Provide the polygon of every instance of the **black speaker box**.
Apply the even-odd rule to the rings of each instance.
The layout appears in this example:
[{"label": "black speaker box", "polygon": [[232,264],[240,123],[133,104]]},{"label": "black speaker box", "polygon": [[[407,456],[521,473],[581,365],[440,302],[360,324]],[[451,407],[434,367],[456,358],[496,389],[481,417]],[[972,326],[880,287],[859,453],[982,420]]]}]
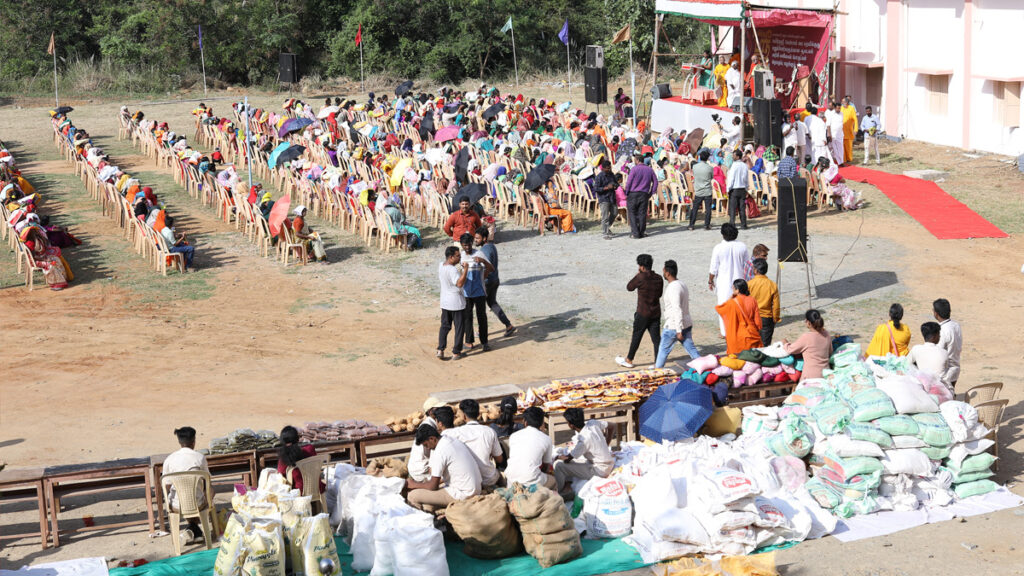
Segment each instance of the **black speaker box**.
[{"label": "black speaker box", "polygon": [[584,69],[585,91],[585,101],[589,103],[599,104],[607,102],[607,72],[606,68],[591,68],[589,67]]},{"label": "black speaker box", "polygon": [[668,98],[672,96],[671,90],[669,84],[657,84],[651,88],[652,99],[658,100],[656,99]]},{"label": "black speaker box", "polygon": [[780,178],[778,182],[778,218],[777,222],[778,238],[778,262],[807,262],[807,228],[806,224],[807,212],[807,181],[802,178]]},{"label": "black speaker box", "polygon": [[287,53],[280,53],[279,58],[279,82],[286,83],[295,83],[299,82],[300,77],[297,64],[297,58],[295,54]]},{"label": "black speaker box", "polygon": [[754,136],[757,143],[764,146],[775,145],[782,151],[783,140],[782,133],[782,126],[784,119],[781,102],[776,99],[753,98]]}]

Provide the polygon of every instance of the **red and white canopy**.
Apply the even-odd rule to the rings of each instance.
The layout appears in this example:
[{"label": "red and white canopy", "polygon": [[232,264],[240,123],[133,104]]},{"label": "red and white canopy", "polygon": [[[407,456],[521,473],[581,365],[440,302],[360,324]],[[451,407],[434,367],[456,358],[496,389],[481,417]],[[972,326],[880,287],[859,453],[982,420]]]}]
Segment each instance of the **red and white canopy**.
[{"label": "red and white canopy", "polygon": [[833,0],[656,0],[656,13],[680,15],[712,24],[725,25],[736,25],[742,17],[744,8],[748,10],[748,16],[754,19],[755,26],[790,25],[824,26],[829,19],[819,12],[832,12],[836,9]]}]

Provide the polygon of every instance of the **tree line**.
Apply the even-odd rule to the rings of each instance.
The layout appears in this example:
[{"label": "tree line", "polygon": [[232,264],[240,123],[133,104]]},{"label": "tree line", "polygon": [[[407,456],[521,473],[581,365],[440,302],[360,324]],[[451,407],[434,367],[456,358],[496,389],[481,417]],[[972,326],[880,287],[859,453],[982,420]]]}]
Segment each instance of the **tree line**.
[{"label": "tree line", "polygon": [[[8,80],[51,74],[52,56],[46,54],[51,32],[55,35],[59,70],[74,60],[92,60],[112,65],[116,71],[147,71],[173,84],[173,79],[198,72],[200,65],[200,25],[207,75],[228,83],[245,85],[273,82],[278,76],[278,53],[297,53],[302,74],[360,77],[360,53],[354,39],[361,25],[365,72],[449,82],[470,78],[506,78],[514,72],[511,38],[500,30],[512,16],[520,74],[565,71],[567,51],[557,35],[567,17],[570,28],[569,58],[574,69],[583,67],[586,44],[603,44],[610,77],[628,68],[628,44],[611,45],[611,37],[626,23],[632,26],[634,60],[641,68],[649,63],[654,35],[654,0],[425,0],[3,0],[0,4],[0,78]],[[681,17],[667,17],[662,32],[678,51],[692,53],[705,48],[706,27]]]}]

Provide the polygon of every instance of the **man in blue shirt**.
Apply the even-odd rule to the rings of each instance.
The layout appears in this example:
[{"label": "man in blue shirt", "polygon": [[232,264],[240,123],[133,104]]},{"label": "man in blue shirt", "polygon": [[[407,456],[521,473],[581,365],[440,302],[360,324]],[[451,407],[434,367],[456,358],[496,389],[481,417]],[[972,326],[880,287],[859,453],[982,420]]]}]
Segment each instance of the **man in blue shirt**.
[{"label": "man in blue shirt", "polygon": [[500,284],[498,258],[497,249],[489,238],[489,229],[485,226],[481,226],[476,231],[474,239],[478,251],[491,264],[493,271],[486,276],[484,283],[487,305],[491,310],[505,326],[505,336],[510,336],[516,330],[496,300],[496,294]]},{"label": "man in blue shirt", "polygon": [[474,346],[473,313],[474,308],[479,328],[482,351],[489,351],[486,311],[485,307],[487,299],[485,285],[485,279],[494,269],[482,252],[473,248],[473,235],[467,232],[460,237],[461,250],[461,264],[468,269],[466,281],[462,288],[466,303],[466,307],[463,313],[463,322],[467,349],[472,349]]},{"label": "man in blue shirt", "polygon": [[785,152],[786,156],[780,161],[777,170],[777,178],[796,178],[799,173],[799,167],[794,156],[795,152],[795,148],[792,146],[787,147]]},{"label": "man in blue shirt", "polygon": [[877,132],[880,127],[877,117],[873,115],[873,110],[871,106],[866,106],[864,115],[861,120],[860,127],[864,134],[864,149],[865,155],[863,164],[867,165],[869,161],[872,148],[876,157],[876,164],[880,164],[880,158],[877,141]]}]

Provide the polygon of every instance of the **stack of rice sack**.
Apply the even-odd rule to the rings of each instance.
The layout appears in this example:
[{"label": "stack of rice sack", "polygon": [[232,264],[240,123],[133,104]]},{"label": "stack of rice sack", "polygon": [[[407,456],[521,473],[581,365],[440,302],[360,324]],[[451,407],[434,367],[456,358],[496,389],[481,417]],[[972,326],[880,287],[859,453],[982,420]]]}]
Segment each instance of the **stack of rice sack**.
[{"label": "stack of rice sack", "polygon": [[[631,455],[617,472],[629,487],[635,513],[632,533],[627,539],[648,563],[693,554],[748,554],[757,548],[823,536],[835,529],[835,519],[817,504],[804,488],[806,470],[802,461],[791,457],[763,457],[763,434],[759,441],[729,442],[700,437],[687,442],[642,447],[638,451],[627,446]],[[631,470],[645,469],[642,474],[633,476]]]},{"label": "stack of rice sack", "polygon": [[391,429],[386,426],[378,426],[364,420],[342,420],[331,422],[314,422],[306,423],[305,427],[299,430],[300,440],[308,443],[332,442],[364,438],[390,433]]},{"label": "stack of rice sack", "polygon": [[988,493],[997,489],[998,485],[989,479],[993,474],[991,467],[995,461],[995,457],[986,452],[996,443],[987,437],[990,431],[978,421],[978,414],[974,407],[964,402],[949,401],[942,404],[940,411],[950,429],[953,443],[939,471],[942,475],[948,474],[953,491],[959,499]]},{"label": "stack of rice sack", "polygon": [[[977,454],[989,446],[977,441],[988,431],[977,427],[977,413],[964,403],[951,402],[951,393],[931,376],[908,369],[905,360],[893,357],[861,359],[858,345],[846,344],[833,356],[834,369],[826,372],[826,378],[802,382],[779,409],[780,422],[764,441],[770,454],[806,458],[813,476],[805,487],[820,505],[841,518],[883,510],[914,510],[923,503],[942,506],[952,501],[954,479],[964,486],[957,494],[963,496],[989,492],[996,486],[985,480],[990,457]],[[949,459],[956,442],[962,442],[952,469]],[[951,421],[960,431],[954,436]],[[940,406],[950,405],[940,413]]]},{"label": "stack of rice sack", "polygon": [[526,552],[536,559],[543,568],[570,561],[582,555],[582,544],[573,520],[561,496],[555,492],[542,486],[534,485],[525,486],[514,482],[510,487],[498,491],[507,502],[509,510],[519,525]]},{"label": "stack of rice sack", "polygon": [[484,494],[449,504],[444,515],[455,532],[464,543],[464,552],[471,557],[485,559],[494,559],[507,557],[518,553],[521,548],[520,533],[509,510],[509,505],[499,493]]},{"label": "stack of rice sack", "polygon": [[334,561],[334,576],[342,571],[327,514],[311,516],[310,496],[301,497],[298,490],[291,490],[278,473],[265,475],[256,490],[235,494],[232,499],[233,513],[226,524],[214,568],[214,576],[284,576],[289,573],[298,576],[311,576],[319,574],[319,562],[326,558]]},{"label": "stack of rice sack", "polygon": [[214,454],[231,453],[272,448],[278,443],[278,435],[270,430],[255,431],[250,429],[237,429],[224,437],[211,438],[209,453]]},{"label": "stack of rice sack", "polygon": [[353,556],[352,568],[357,571],[370,571],[371,576],[448,576],[448,570],[442,534],[433,526],[433,516],[410,507],[400,494],[406,483],[400,478],[371,476],[349,465],[338,465],[330,479],[328,500],[333,502],[331,509],[331,519],[350,547]]}]

